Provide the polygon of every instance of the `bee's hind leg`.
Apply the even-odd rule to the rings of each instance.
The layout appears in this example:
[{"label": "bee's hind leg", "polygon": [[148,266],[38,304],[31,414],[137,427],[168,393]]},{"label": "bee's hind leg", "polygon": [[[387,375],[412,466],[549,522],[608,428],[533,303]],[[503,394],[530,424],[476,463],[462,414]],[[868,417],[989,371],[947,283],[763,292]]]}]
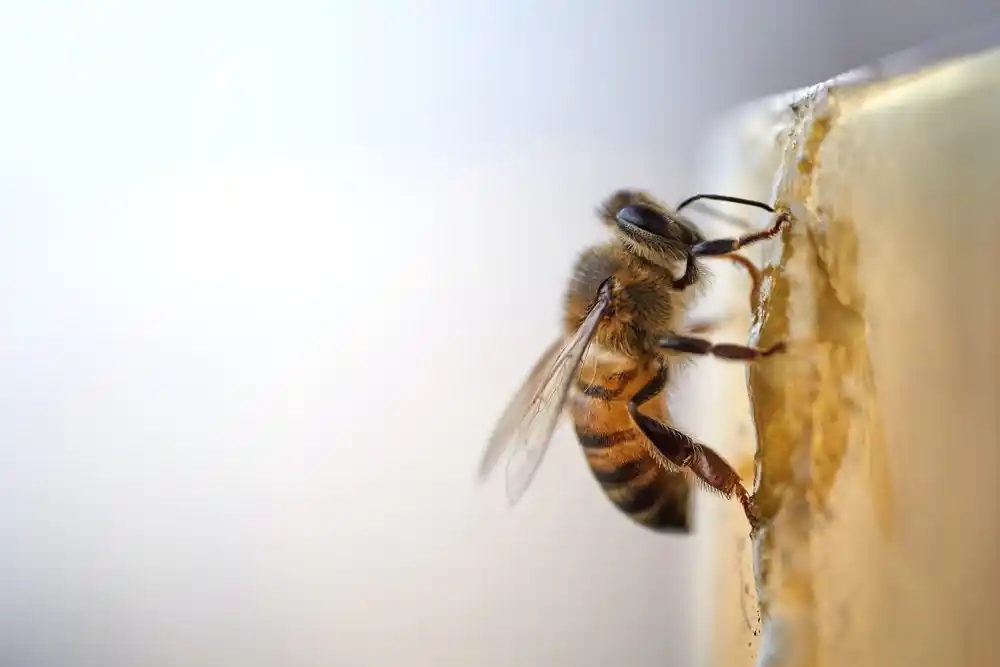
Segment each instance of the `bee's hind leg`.
[{"label": "bee's hind leg", "polygon": [[660,371],[628,402],[628,410],[635,423],[660,455],[675,466],[687,469],[708,487],[728,498],[737,495],[753,530],[758,526],[758,515],[753,500],[743,485],[737,472],[714,450],[697,442],[682,432],[638,411],[641,406],[661,393],[665,386],[667,378],[666,366],[661,366]]}]

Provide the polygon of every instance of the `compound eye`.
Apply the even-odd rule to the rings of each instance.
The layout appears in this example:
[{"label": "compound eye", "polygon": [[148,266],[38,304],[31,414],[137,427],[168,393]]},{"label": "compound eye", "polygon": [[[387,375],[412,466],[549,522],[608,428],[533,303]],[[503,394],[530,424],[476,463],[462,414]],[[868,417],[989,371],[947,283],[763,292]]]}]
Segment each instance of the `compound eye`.
[{"label": "compound eye", "polygon": [[615,217],[619,224],[634,227],[659,236],[664,236],[667,230],[668,221],[662,212],[652,207],[641,204],[634,204],[622,208]]}]

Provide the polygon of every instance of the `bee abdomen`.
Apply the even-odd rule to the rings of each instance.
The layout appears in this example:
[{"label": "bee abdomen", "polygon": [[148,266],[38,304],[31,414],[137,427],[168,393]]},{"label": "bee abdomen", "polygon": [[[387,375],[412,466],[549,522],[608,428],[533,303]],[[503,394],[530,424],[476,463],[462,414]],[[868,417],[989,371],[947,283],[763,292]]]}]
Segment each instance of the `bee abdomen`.
[{"label": "bee abdomen", "polygon": [[[682,475],[665,470],[648,455],[641,440],[644,436],[635,427],[602,431],[586,430],[577,423],[576,434],[587,456],[587,460],[593,474],[607,496],[620,510],[638,523],[654,530],[686,532],[689,528],[688,498],[690,489]],[[630,420],[625,410],[624,417]]]}]

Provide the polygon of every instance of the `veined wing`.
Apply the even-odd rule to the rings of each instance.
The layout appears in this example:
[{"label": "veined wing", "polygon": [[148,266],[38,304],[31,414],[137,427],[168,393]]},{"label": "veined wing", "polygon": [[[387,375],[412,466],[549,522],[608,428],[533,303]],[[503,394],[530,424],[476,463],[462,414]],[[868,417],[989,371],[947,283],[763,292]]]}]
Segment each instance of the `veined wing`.
[{"label": "veined wing", "polygon": [[492,472],[500,458],[511,442],[511,436],[528,410],[533,399],[552,371],[556,357],[561,353],[564,346],[563,338],[554,341],[536,363],[517,392],[508,404],[496,425],[481,459],[478,471],[478,479],[480,483],[484,482]]},{"label": "veined wing", "polygon": [[536,366],[535,371],[509,405],[491,437],[487,452],[493,452],[493,464],[499,458],[500,452],[511,449],[506,472],[506,486],[508,498],[512,504],[518,501],[530,484],[547,450],[565,403],[572,381],[597,330],[598,324],[607,311],[611,297],[611,285],[609,280],[601,285],[596,303],[574,335],[554,355],[550,353],[546,356],[547,362]]}]

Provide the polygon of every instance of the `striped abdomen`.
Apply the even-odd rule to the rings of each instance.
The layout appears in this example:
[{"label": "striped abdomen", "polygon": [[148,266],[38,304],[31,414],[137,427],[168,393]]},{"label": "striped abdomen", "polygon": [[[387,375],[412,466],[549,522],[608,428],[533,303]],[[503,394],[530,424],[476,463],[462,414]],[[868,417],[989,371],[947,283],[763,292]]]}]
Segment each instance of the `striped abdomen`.
[{"label": "striped abdomen", "polygon": [[[639,523],[653,529],[669,531],[689,531],[689,483],[682,473],[667,471],[649,455],[645,438],[634,424],[627,407],[629,399],[647,383],[656,370],[652,363],[638,364],[631,360],[598,352],[582,364],[575,384],[567,400],[567,406],[579,441],[586,455],[589,466],[608,497],[620,510]],[[670,422],[665,398],[662,394],[641,407],[641,412],[665,422]]]}]

